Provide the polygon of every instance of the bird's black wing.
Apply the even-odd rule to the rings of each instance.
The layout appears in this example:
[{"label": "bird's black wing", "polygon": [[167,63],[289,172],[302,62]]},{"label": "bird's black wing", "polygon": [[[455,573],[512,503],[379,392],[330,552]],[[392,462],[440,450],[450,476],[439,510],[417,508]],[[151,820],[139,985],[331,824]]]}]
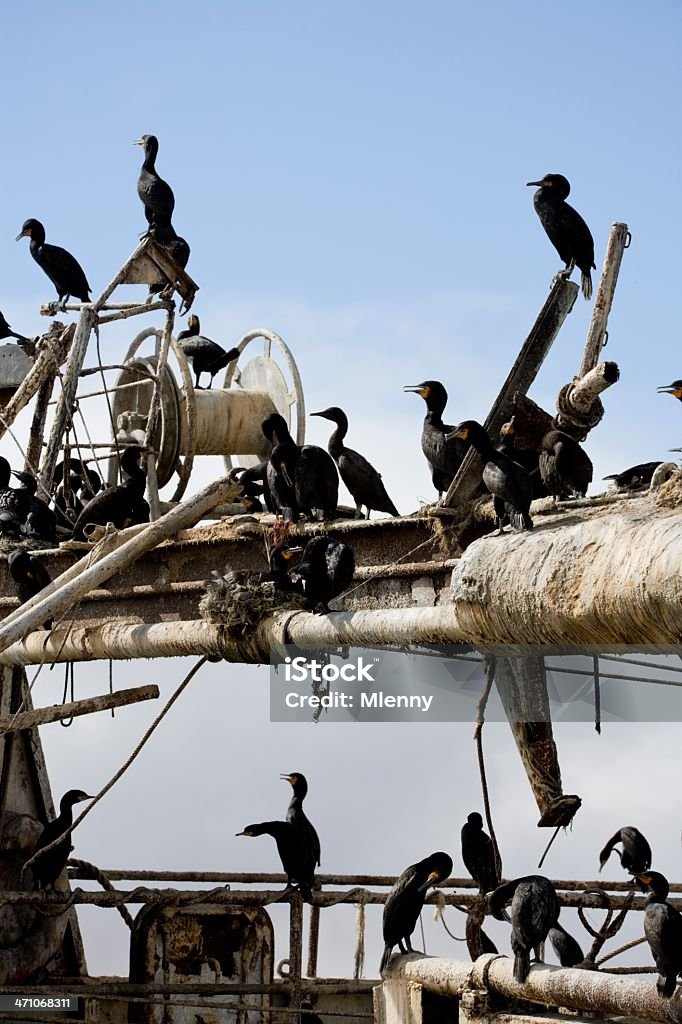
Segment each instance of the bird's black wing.
[{"label": "bird's black wing", "polygon": [[83,301],[88,301],[88,294],[91,290],[83,270],[74,256],[62,247],[44,243],[40,247],[36,260],[50,279],[59,293],[72,295],[79,298]]},{"label": "bird's black wing", "polygon": [[376,511],[388,512],[393,515],[399,514],[387,493],[380,473],[361,454],[351,449],[345,448],[338,459],[339,472],[344,483],[356,502]]},{"label": "bird's black wing", "polygon": [[594,242],[590,230],[581,215],[567,203],[561,203],[560,228],[565,238],[570,236],[571,251],[571,258],[575,259],[576,265],[585,273],[589,273],[590,269],[594,267]]},{"label": "bird's black wing", "polygon": [[383,914],[383,937],[386,944],[395,945],[399,940],[412,933],[424,901],[424,895],[417,892],[418,880],[417,865],[411,865],[399,877],[387,897]]}]

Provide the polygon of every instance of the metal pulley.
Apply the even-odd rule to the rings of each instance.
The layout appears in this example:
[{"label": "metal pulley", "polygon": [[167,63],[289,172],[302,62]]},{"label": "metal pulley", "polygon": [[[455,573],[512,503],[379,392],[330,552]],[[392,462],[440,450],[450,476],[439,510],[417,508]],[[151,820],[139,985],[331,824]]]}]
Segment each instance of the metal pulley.
[{"label": "metal pulley", "polygon": [[[281,413],[298,444],[304,443],[305,413],[302,385],[298,369],[289,348],[276,333],[265,329],[256,329],[244,335],[238,343],[239,357],[228,365],[223,388],[195,389],[192,373],[182,349],[172,338],[171,347],[180,371],[180,384],[168,363],[163,369],[160,380],[160,412],[153,442],[157,457],[156,469],[159,487],[165,486],[177,471],[179,479],[172,500],[179,500],[187,487],[195,455],[222,455],[228,470],[234,465],[252,466],[268,457],[271,447],[261,431],[261,421],[273,412]],[[157,355],[137,355],[146,338],[155,337],[157,352],[163,333],[162,329],[149,328],[138,335],[129,348],[116,384],[112,408],[117,440],[120,444],[139,443],[144,439],[156,375]],[[263,352],[248,358],[244,350],[260,338],[263,342]]]}]

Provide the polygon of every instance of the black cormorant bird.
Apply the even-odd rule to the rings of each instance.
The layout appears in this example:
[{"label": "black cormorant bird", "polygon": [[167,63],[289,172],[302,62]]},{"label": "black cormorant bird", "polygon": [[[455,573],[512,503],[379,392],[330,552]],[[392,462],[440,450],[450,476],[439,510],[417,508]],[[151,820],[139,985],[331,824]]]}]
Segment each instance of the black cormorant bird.
[{"label": "black cormorant bird", "polygon": [[308,785],[305,777],[300,771],[281,775],[280,777],[291,785],[293,792],[287,811],[286,821],[301,830],[312,853],[314,866],[320,866],[321,860],[321,851],[319,838],[315,829],[303,810],[303,802],[308,792]]},{"label": "black cormorant bird", "polygon": [[19,492],[9,486],[12,473],[10,464],[4,457],[0,455],[0,535],[19,536],[23,524],[21,500],[18,496]]},{"label": "black cormorant bird", "polygon": [[232,348],[228,351],[213,341],[200,334],[200,322],[198,316],[190,315],[188,319],[188,328],[180,332],[176,340],[188,360],[192,362],[192,367],[196,377],[195,388],[200,389],[199,380],[202,373],[207,372],[210,376],[209,390],[212,386],[214,377],[222,369],[226,367],[228,363],[238,358],[240,353],[239,348]]},{"label": "black cormorant bird", "polygon": [[594,242],[588,226],[575,209],[565,202],[570,192],[570,184],[562,174],[546,174],[542,180],[526,184],[539,187],[534,196],[534,207],[547,234],[566,266],[565,276],[569,278],[576,264],[582,273],[581,284],[583,295],[588,301],[592,296],[591,269],[595,269],[594,256]]},{"label": "black cormorant bird", "polygon": [[682,916],[677,909],[667,902],[670,887],[667,880],[661,873],[654,871],[636,873],[635,878],[642,888],[650,892],[645,912],[644,931],[658,970],[657,988],[659,995],[665,998],[671,998],[676,988],[678,974],[682,973]]},{"label": "black cormorant bird", "polygon": [[142,146],[145,154],[137,185],[138,194],[145,208],[145,215],[152,234],[157,227],[166,228],[170,226],[175,203],[174,195],[170,186],[164,180],[160,178],[155,168],[155,162],[158,151],[158,139],[153,135],[144,135],[133,144]]},{"label": "black cormorant bird", "polygon": [[419,394],[426,401],[427,413],[424,420],[421,438],[422,451],[430,467],[433,484],[440,497],[449,487],[468,449],[469,445],[452,436],[453,427],[443,423],[442,417],[448,398],[446,388],[438,381],[428,380],[416,386],[407,386],[403,388],[404,392]]},{"label": "black cormorant bird", "polygon": [[31,255],[55,286],[58,294],[58,302],[63,305],[73,296],[86,303],[90,301],[89,293],[91,289],[82,268],[76,259],[65,249],[45,242],[45,230],[41,222],[33,218],[25,221],[16,241],[29,236]]},{"label": "black cormorant bird", "polygon": [[146,471],[139,463],[145,453],[145,449],[137,444],[125,448],[121,456],[121,468],[127,479],[117,486],[100,491],[85,505],[74,525],[73,540],[84,540],[84,527],[89,524],[105,526],[110,521],[118,530],[134,524],[149,521],[149,507],[144,498],[146,482]]},{"label": "black cormorant bird", "polygon": [[0,312],[0,340],[12,337],[19,341],[28,341],[29,339],[13,331],[1,311]]},{"label": "black cormorant bird", "polygon": [[296,467],[299,459],[299,447],[293,441],[275,445],[269,460],[266,477],[268,490],[274,511],[283,518],[285,522],[297,522],[300,512],[296,497],[295,482]]},{"label": "black cormorant bird", "polygon": [[238,500],[246,498],[255,499],[262,497],[268,511],[275,513],[276,509],[270,495],[267,480],[268,464],[269,460],[265,460],[256,466],[247,468],[237,467],[232,472],[243,489],[242,495]]},{"label": "black cormorant bird", "polygon": [[678,400],[682,401],[682,380],[673,381],[670,385],[657,388],[658,393],[666,393],[670,394]]},{"label": "black cormorant bird", "polygon": [[552,430],[544,436],[539,457],[540,474],[547,490],[557,501],[574,493],[584,498],[593,476],[593,466],[589,457],[577,441],[567,434],[559,430]]},{"label": "black cormorant bird", "polygon": [[[45,588],[51,581],[50,574],[43,564],[28,551],[24,550],[13,550],[8,557],[8,567],[11,576],[16,585],[17,595],[21,606]],[[44,622],[44,629],[52,629],[52,619]]]},{"label": "black cormorant bird", "polygon": [[529,875],[507,882],[495,889],[488,897],[488,908],[493,917],[504,920],[503,907],[511,901],[512,949],[515,955],[514,978],[519,983],[525,982],[530,970],[530,953],[544,942],[551,928],[556,927],[560,909],[556,893],[548,878],[538,875]]},{"label": "black cormorant bird", "polygon": [[362,455],[344,445],[344,440],[348,430],[348,421],[345,413],[338,407],[331,407],[323,411],[310,415],[321,417],[336,423],[337,428],[332,434],[328,443],[328,451],[336,463],[341,477],[356,504],[356,518],[363,518],[362,506],[366,506],[368,520],[372,510],[388,513],[393,516],[399,516],[398,511],[388,495],[384,486],[381,475]]},{"label": "black cormorant bird", "polygon": [[620,857],[622,867],[631,874],[635,874],[648,871],[652,858],[651,848],[648,842],[641,832],[635,826],[627,826],[618,830],[605,845],[599,855],[600,872],[618,843],[622,845],[622,851],[616,850]]},{"label": "black cormorant bird", "polygon": [[261,426],[264,435],[274,446],[269,462],[267,473],[267,482],[276,511],[286,519],[297,520],[299,512],[303,512],[310,518],[320,520],[333,517],[338,501],[338,473],[333,459],[323,448],[311,445],[300,446],[293,440],[283,416],[274,412],[263,420]]},{"label": "black cormorant bird", "polygon": [[411,939],[425,901],[427,889],[446,880],[452,872],[453,864],[451,857],[445,852],[436,852],[421,861],[409,866],[399,877],[387,897],[383,914],[383,936],[385,947],[380,966],[380,974],[384,972],[390,961],[393,947],[397,944],[402,953],[413,952]]},{"label": "black cormorant bird", "polygon": [[620,473],[607,476],[602,479],[606,480],[613,481],[618,490],[642,490],[646,488],[650,485],[653,475],[658,466],[663,464],[660,460],[643,464],[641,464],[631,467]]},{"label": "black cormorant bird", "polygon": [[573,967],[581,963],[585,959],[584,954],[576,939],[565,930],[558,920],[548,933],[548,938],[562,967]]},{"label": "black cormorant bird", "polygon": [[494,846],[491,839],[483,829],[482,816],[477,812],[473,812],[468,815],[467,821],[461,829],[461,841],[462,859],[473,880],[479,885],[480,891],[483,895],[496,888],[500,884],[500,880],[497,869]]},{"label": "black cormorant bird", "polygon": [[14,490],[16,506],[21,524],[21,530],[24,535],[56,544],[57,540],[56,528],[57,520],[54,511],[41,499],[37,498],[36,493],[38,484],[36,478],[30,473],[22,471],[13,471],[13,475],[20,481],[21,487]]},{"label": "black cormorant bird", "polygon": [[498,524],[498,534],[502,534],[505,517],[509,518],[513,531],[532,530],[533,524],[529,512],[532,495],[532,485],[529,475],[521,466],[506,455],[493,447],[486,429],[475,421],[464,421],[447,436],[471,442],[484,463],[482,478],[485,485],[493,497],[493,503]]},{"label": "black cormorant bird", "polygon": [[[56,881],[64,869],[72,848],[70,833],[63,841],[35,861],[31,868],[37,888],[43,889]],[[60,800],[60,815],[45,826],[36,844],[34,854],[58,838],[66,829],[70,828],[73,822],[73,806],[77,803],[94,798],[80,790],[69,790]]]},{"label": "black cormorant bird", "polygon": [[499,450],[516,462],[529,474],[532,485],[532,499],[539,499],[548,496],[548,492],[542,479],[539,466],[539,452],[516,447],[514,416],[500,428],[500,440],[497,446]]},{"label": "black cormorant bird", "polygon": [[278,851],[287,880],[288,886],[298,885],[302,897],[307,903],[312,903],[312,886],[315,870],[315,852],[309,841],[309,836],[299,827],[287,821],[270,821],[248,825],[242,832],[235,835],[253,837],[267,834],[275,839]]},{"label": "black cormorant bird", "polygon": [[323,521],[333,518],[338,504],[338,491],[339,479],[335,462],[325,450],[316,445],[304,445],[298,449],[298,458],[295,464],[294,485],[297,506],[309,519]]},{"label": "black cormorant bird", "polygon": [[308,608],[314,611],[329,612],[328,603],[341,594],[351,585],[355,569],[355,559],[353,549],[344,543],[320,536],[313,538],[306,544],[301,561],[295,571],[297,576],[302,580],[303,590]]}]

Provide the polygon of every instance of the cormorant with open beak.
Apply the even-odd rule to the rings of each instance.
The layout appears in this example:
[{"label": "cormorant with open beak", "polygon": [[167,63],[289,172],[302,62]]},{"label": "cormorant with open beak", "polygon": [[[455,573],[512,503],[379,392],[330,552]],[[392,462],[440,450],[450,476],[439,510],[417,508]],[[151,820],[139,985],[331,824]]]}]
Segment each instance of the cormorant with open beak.
[{"label": "cormorant with open beak", "polygon": [[441,381],[427,380],[418,385],[404,387],[403,392],[419,394],[426,401],[427,411],[423,424],[421,439],[422,451],[431,470],[432,482],[440,497],[449,487],[456,474],[469,446],[453,436],[453,426],[444,424],[442,417],[448,398],[447,392]]},{"label": "cormorant with open beak", "polygon": [[677,380],[666,386],[657,387],[657,392],[670,394],[678,400],[682,401],[682,380]]}]

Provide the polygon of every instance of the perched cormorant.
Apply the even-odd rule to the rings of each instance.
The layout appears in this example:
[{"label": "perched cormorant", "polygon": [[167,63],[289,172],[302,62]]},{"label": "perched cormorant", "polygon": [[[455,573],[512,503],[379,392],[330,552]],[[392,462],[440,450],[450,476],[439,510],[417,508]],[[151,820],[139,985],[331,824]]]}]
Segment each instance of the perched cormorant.
[{"label": "perched cormorant", "polygon": [[654,473],[658,466],[664,464],[660,461],[656,461],[643,464],[639,464],[629,468],[621,473],[609,475],[602,479],[612,481],[615,483],[617,490],[642,490],[648,488]]},{"label": "perched cormorant", "polygon": [[89,524],[105,526],[109,521],[118,529],[122,529],[128,526],[149,521],[149,507],[144,498],[146,482],[146,470],[141,467],[140,462],[145,453],[145,449],[137,444],[124,449],[120,460],[121,468],[126,477],[123,483],[99,492],[85,506],[74,524],[73,540],[84,540],[84,527]]},{"label": "perched cormorant", "polygon": [[500,441],[496,448],[521,466],[530,476],[532,487],[532,499],[538,499],[548,497],[548,492],[540,474],[539,461],[539,452],[528,449],[517,448],[515,442],[515,432],[514,416],[500,428]]},{"label": "perched cormorant", "polygon": [[196,377],[195,388],[200,389],[199,380],[202,373],[207,372],[210,376],[209,390],[212,386],[214,377],[222,369],[226,367],[228,363],[238,358],[240,353],[239,348],[231,348],[228,352],[213,341],[200,334],[200,322],[198,316],[191,314],[188,319],[188,328],[180,332],[176,340],[188,360],[192,362],[192,367]]},{"label": "perched cormorant", "polygon": [[682,916],[677,909],[667,902],[670,887],[667,880],[661,873],[654,871],[636,873],[635,878],[642,888],[650,892],[645,912],[644,931],[658,970],[657,988],[659,995],[665,998],[671,998],[676,988],[678,974],[682,973]]},{"label": "perched cormorant", "polygon": [[503,907],[511,901],[512,949],[515,955],[514,970],[515,981],[524,983],[530,971],[530,953],[544,942],[550,930],[556,927],[560,909],[556,893],[548,878],[538,875],[529,875],[507,882],[495,889],[488,897],[488,907],[491,914],[498,919],[504,920]]},{"label": "perched cormorant", "polygon": [[315,852],[310,844],[308,835],[299,827],[287,821],[270,821],[248,825],[242,832],[235,835],[253,837],[267,834],[275,839],[278,851],[287,880],[288,886],[298,885],[302,897],[307,903],[312,903],[312,887],[315,869]]},{"label": "perched cormorant", "polygon": [[413,952],[411,939],[425,901],[427,888],[447,880],[452,871],[453,865],[451,857],[445,852],[436,852],[421,861],[409,866],[399,877],[387,897],[383,914],[383,936],[385,947],[380,966],[380,974],[384,972],[390,961],[393,947],[397,944],[402,953]]},{"label": "perched cormorant", "polygon": [[565,202],[570,192],[570,184],[562,174],[546,174],[542,180],[526,183],[532,186],[540,186],[534,195],[534,207],[547,234],[566,266],[565,276],[569,278],[576,264],[582,273],[581,284],[583,295],[588,301],[592,296],[591,269],[595,269],[594,256],[594,242],[588,226],[575,209]]},{"label": "perched cormorant", "polygon": [[509,518],[513,530],[518,531],[533,529],[533,523],[529,513],[532,496],[532,485],[529,475],[521,466],[506,455],[493,447],[486,429],[479,423],[469,420],[462,423],[447,436],[471,442],[484,463],[482,478],[485,485],[493,497],[493,503],[498,525],[498,534],[502,534],[505,517]]},{"label": "perched cormorant", "polygon": [[275,513],[276,509],[269,492],[267,477],[269,460],[265,460],[256,466],[248,468],[238,467],[233,471],[237,480],[244,490],[242,497],[256,499],[262,496],[268,511]]},{"label": "perched cormorant", "polygon": [[468,449],[468,445],[452,436],[453,427],[443,423],[442,417],[448,398],[446,388],[438,381],[428,380],[416,386],[407,386],[403,388],[404,392],[419,394],[426,401],[427,413],[424,420],[421,438],[422,451],[430,467],[433,484],[440,497],[449,487]]},{"label": "perched cormorant", "polygon": [[337,407],[331,407],[323,411],[310,414],[332,421],[338,426],[328,441],[328,451],[336,463],[341,477],[356,504],[356,518],[363,519],[362,506],[366,506],[368,520],[372,509],[398,516],[398,511],[388,495],[384,486],[381,475],[362,455],[344,445],[344,440],[348,430],[348,420],[343,410]]},{"label": "perched cormorant", "polygon": [[300,580],[294,580],[290,574],[293,570],[293,564],[298,561],[298,556],[302,554],[303,548],[299,546],[291,546],[287,544],[280,544],[273,548],[269,557],[269,564],[270,568],[268,572],[260,574],[260,583],[273,582],[280,591],[302,594],[303,590]]},{"label": "perched cormorant", "polygon": [[54,511],[41,499],[37,498],[36,493],[38,484],[36,479],[31,473],[20,471],[13,471],[13,475],[19,480],[22,486],[14,491],[16,506],[20,519],[22,531],[25,535],[52,543],[57,543],[57,536],[56,532],[57,520]]},{"label": "perched cormorant", "polygon": [[31,255],[55,286],[58,294],[58,302],[64,305],[72,295],[82,302],[89,302],[91,289],[82,268],[76,259],[66,249],[45,242],[45,230],[41,222],[33,218],[25,220],[16,241],[29,236]]},{"label": "perched cormorant", "polygon": [[301,561],[295,572],[302,581],[307,607],[314,611],[329,612],[328,603],[341,594],[351,585],[355,569],[355,557],[351,547],[330,537],[313,537],[306,545]]},{"label": "perched cormorant", "polygon": [[133,144],[143,146],[145,156],[138,180],[137,187],[138,194],[145,208],[145,216],[150,227],[150,232],[154,234],[154,229],[158,227],[166,228],[170,226],[175,203],[174,195],[170,186],[164,180],[160,178],[155,168],[155,162],[158,151],[158,139],[153,135],[144,135]]},{"label": "perched cormorant", "polygon": [[622,867],[631,874],[635,874],[648,871],[651,863],[652,855],[649,843],[640,831],[635,826],[627,826],[618,830],[605,845],[599,855],[600,872],[618,843],[622,845],[622,851],[616,850],[620,857]]},{"label": "perched cormorant", "polygon": [[[11,577],[15,583],[20,605],[25,603],[46,587],[51,581],[50,574],[43,564],[28,551],[24,550],[13,550],[8,557],[8,566]],[[44,622],[44,629],[52,629],[52,619]]]},{"label": "perched cormorant", "polygon": [[9,486],[12,471],[9,461],[0,455],[0,535],[19,536],[23,522],[21,504],[21,500],[18,496],[19,492]]},{"label": "perched cormorant", "polygon": [[1,311],[0,312],[0,340],[12,337],[19,341],[28,341],[29,339],[13,331]]},{"label": "perched cormorant", "polygon": [[101,491],[103,486],[101,477],[97,471],[89,467],[84,467],[81,476],[82,485],[77,496],[83,505],[84,505],[93,497]]},{"label": "perched cormorant", "polygon": [[305,776],[299,772],[281,774],[280,779],[287,781],[291,785],[293,792],[287,811],[286,819],[288,823],[300,829],[305,836],[310,849],[313,855],[313,865],[320,866],[321,860],[321,851],[319,838],[314,827],[303,811],[303,803],[308,791],[308,785]]},{"label": "perched cormorant", "polygon": [[673,381],[670,385],[657,388],[658,393],[666,393],[670,394],[678,400],[682,401],[682,380]]},{"label": "perched cormorant", "polygon": [[585,959],[584,954],[576,939],[565,930],[558,920],[548,933],[548,938],[562,967],[573,967],[581,963]]},{"label": "perched cormorant", "polygon": [[500,880],[497,869],[494,846],[491,839],[483,830],[483,822],[480,813],[474,811],[468,815],[467,821],[461,829],[461,841],[462,859],[473,880],[479,885],[480,891],[483,895],[496,888],[500,884]]},{"label": "perched cormorant", "polygon": [[[72,848],[70,833],[65,839],[51,850],[37,859],[31,867],[36,887],[42,889],[56,881],[64,869]],[[60,815],[45,826],[36,844],[34,854],[58,838],[66,829],[70,828],[73,822],[73,806],[77,803],[94,798],[80,790],[69,790],[60,800]]]},{"label": "perched cormorant", "polygon": [[295,485],[294,481],[299,455],[299,447],[292,441],[276,444],[269,459],[266,478],[268,491],[274,511],[283,518],[285,522],[297,522],[300,512],[296,498]]},{"label": "perched cormorant", "polygon": [[[266,437],[272,436],[276,441],[269,461],[267,481],[275,509],[287,520],[296,521],[301,511],[311,519],[321,521],[333,517],[338,501],[338,475],[335,463],[329,454],[320,447],[311,445],[299,446],[293,441],[282,417],[274,414],[263,421],[263,431]],[[282,420],[269,434],[265,425],[274,420]],[[281,441],[282,433],[287,434]]]},{"label": "perched cormorant", "polygon": [[593,472],[592,462],[579,443],[569,435],[559,430],[552,430],[543,437],[539,460],[540,474],[547,490],[557,501],[574,493],[584,498],[592,480]]}]

